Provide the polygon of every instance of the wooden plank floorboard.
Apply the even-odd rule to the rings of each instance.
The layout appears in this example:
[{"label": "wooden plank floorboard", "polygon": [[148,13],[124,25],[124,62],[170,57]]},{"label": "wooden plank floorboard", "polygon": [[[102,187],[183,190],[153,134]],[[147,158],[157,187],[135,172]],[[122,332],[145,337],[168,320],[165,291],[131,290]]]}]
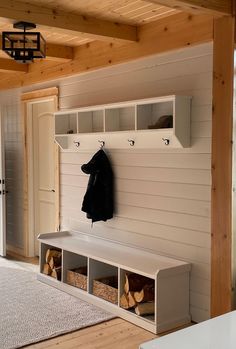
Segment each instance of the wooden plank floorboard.
[{"label": "wooden plank floorboard", "polygon": [[92,349],[122,349],[137,349],[141,343],[157,337],[157,336],[124,320],[117,318],[118,319],[111,320],[107,322],[83,329],[45,341],[28,346],[26,347],[29,349],[71,349],[75,348]]},{"label": "wooden plank floorboard", "polygon": [[88,336],[88,334],[92,334],[94,332],[102,331],[112,326],[119,326],[119,325],[123,320],[119,318],[116,318],[116,319],[101,323],[101,324],[96,325],[79,330],[60,336],[32,345],[30,347],[39,349],[46,348],[51,348],[56,345],[58,349],[58,345],[63,342],[63,343],[67,341],[71,341],[79,336],[79,337]]}]

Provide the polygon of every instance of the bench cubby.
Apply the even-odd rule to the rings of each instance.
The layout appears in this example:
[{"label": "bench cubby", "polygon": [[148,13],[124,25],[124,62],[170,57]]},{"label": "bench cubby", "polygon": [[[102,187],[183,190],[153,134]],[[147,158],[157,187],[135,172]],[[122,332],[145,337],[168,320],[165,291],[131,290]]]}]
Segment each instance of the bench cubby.
[{"label": "bench cubby", "polygon": [[90,257],[89,264],[89,291],[90,293],[107,301],[109,301],[115,304],[118,304],[118,268],[112,265],[95,260]]},{"label": "bench cubby", "polygon": [[[127,270],[120,269],[120,288],[119,292],[120,298],[120,302],[119,304],[121,308],[126,308],[122,304],[122,299],[131,297],[131,301],[135,303],[133,307],[126,309],[128,311],[154,323],[155,323],[156,309],[155,305],[156,303],[156,292],[155,278],[150,278],[146,276],[139,273],[133,273]],[[141,292],[148,288],[153,291],[149,293],[150,298],[141,300],[136,297],[139,296],[140,298]],[[144,306],[144,303],[149,306],[149,314],[145,313],[138,315],[137,312],[140,307]],[[154,308],[150,307],[154,302]],[[147,307],[146,310],[147,313]]]},{"label": "bench cubby", "polygon": [[[40,272],[38,275],[38,280],[62,290],[70,294],[103,308],[108,311],[150,331],[154,333],[159,333],[186,324],[190,322],[189,305],[189,284],[190,264],[185,262],[162,256],[146,250],[139,248],[96,237],[78,232],[68,231],[66,232],[58,232],[39,235],[40,249]],[[130,309],[124,309],[120,303],[120,299],[124,291],[126,276],[132,274],[141,279],[147,285],[152,284],[154,294],[152,303],[153,313],[149,314],[139,315],[134,307]],[[62,251],[62,277],[61,281],[56,280],[49,276],[43,274],[43,264],[45,259],[45,255],[48,248],[54,248]],[[86,277],[87,285],[87,289],[68,284],[67,275],[68,270],[78,269],[83,271],[86,266],[87,275],[81,275]],[[139,291],[140,287],[133,287],[132,291]]]},{"label": "bench cubby", "polygon": [[62,277],[62,281],[71,285],[72,286],[77,287],[83,290],[87,291],[88,289],[88,258],[84,256],[67,251],[63,251],[63,264]]}]

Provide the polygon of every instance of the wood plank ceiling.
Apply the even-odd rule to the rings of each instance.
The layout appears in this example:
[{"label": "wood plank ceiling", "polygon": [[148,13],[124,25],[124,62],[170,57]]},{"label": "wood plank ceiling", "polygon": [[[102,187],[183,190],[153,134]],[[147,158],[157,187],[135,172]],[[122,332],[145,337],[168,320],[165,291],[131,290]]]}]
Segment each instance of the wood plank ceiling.
[{"label": "wood plank ceiling", "polygon": [[[174,14],[179,12],[179,11],[160,5],[141,0],[103,0],[99,1],[95,0],[72,0],[68,1],[60,0],[30,0],[28,3],[57,11],[64,11],[69,14],[82,14],[112,22],[127,24],[135,26],[139,26]],[[95,40],[82,33],[74,35],[71,33],[63,33],[55,27],[45,27],[41,25],[37,25],[36,31],[39,30],[46,40],[48,44],[55,44],[72,47],[77,47],[89,43]],[[8,30],[12,30],[13,23],[17,21],[13,19],[0,17],[0,32]],[[6,54],[2,51],[0,51],[0,58],[7,58]],[[25,0],[19,0],[16,2],[20,3],[25,4]]]},{"label": "wood plank ceiling", "polygon": [[[68,1],[60,0],[30,0],[30,4],[41,5],[45,7],[63,10],[73,14],[79,13],[83,13],[97,18],[104,19],[112,21],[116,21],[120,23],[124,23],[128,24],[139,25],[176,13],[176,10],[161,5],[150,3],[149,1],[139,0],[99,0],[72,0]],[[19,0],[19,2],[25,2],[25,0]]]}]

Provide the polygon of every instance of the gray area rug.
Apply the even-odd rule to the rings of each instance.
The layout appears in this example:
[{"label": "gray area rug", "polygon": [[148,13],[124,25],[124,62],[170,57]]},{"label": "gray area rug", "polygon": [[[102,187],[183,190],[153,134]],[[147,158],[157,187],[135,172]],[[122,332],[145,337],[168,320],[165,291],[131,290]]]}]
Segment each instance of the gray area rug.
[{"label": "gray area rug", "polygon": [[101,309],[42,283],[36,280],[36,273],[26,270],[11,262],[9,262],[1,258],[0,261],[0,349],[7,349],[18,348],[47,339],[82,328],[89,326],[114,318],[114,316],[106,312]]}]

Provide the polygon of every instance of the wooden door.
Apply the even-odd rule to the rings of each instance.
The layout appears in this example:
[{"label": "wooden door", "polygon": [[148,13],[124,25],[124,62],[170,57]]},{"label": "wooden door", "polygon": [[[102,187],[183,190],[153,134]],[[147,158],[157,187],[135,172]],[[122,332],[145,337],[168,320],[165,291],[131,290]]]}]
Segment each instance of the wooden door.
[{"label": "wooden door", "polygon": [[54,122],[55,102],[54,100],[32,103],[32,139],[33,171],[33,189],[34,223],[35,254],[38,255],[38,243],[37,238],[38,234],[58,230],[58,218],[59,214],[58,201],[58,148],[54,141]]},{"label": "wooden door", "polygon": [[1,115],[0,116],[0,256],[5,256],[6,254],[6,219],[5,198],[5,166],[4,147],[4,138],[3,127],[3,123]]}]

